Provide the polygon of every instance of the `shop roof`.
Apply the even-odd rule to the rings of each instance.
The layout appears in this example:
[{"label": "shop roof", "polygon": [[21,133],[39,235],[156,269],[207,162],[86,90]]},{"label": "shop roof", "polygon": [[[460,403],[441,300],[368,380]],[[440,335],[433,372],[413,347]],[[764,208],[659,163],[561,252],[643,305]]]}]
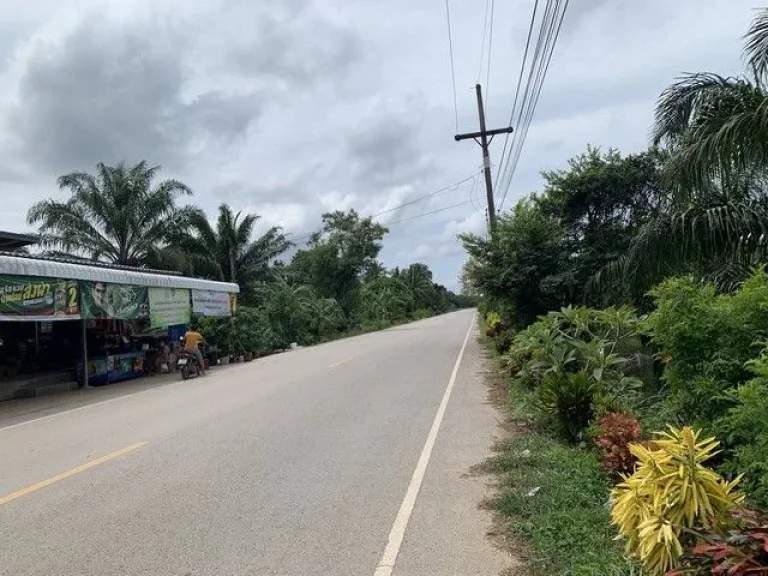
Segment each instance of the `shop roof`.
[{"label": "shop roof", "polygon": [[240,289],[237,284],[186,277],[172,272],[143,269],[97,262],[93,263],[66,258],[56,258],[6,252],[0,252],[0,274],[46,277],[65,279],[136,285],[141,286],[206,290],[216,292],[239,293]]},{"label": "shop roof", "polygon": [[0,230],[0,250],[16,250],[36,243],[40,240],[36,235],[15,233]]}]

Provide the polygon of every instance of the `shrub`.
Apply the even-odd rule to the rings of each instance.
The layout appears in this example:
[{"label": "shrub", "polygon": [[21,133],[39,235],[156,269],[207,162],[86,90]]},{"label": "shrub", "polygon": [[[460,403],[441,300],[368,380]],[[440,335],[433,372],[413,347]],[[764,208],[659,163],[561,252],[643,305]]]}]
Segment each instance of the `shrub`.
[{"label": "shrub", "polygon": [[690,278],[671,278],[649,291],[655,302],[656,308],[647,318],[646,329],[659,348],[665,363],[663,377],[670,389],[670,401],[681,422],[707,425],[725,414],[731,404],[726,397],[726,392],[749,379],[750,375],[744,364],[756,354],[754,344],[768,329],[768,275],[760,268],[734,293],[719,294],[713,285],[699,283]]},{"label": "shrub", "polygon": [[719,423],[718,427],[726,436],[730,450],[726,460],[722,467],[723,471],[731,475],[743,474],[742,487],[754,504],[762,508],[768,508],[768,381],[762,378],[756,378],[738,388],[731,396],[736,403]]},{"label": "shrub", "polygon": [[607,415],[600,419],[598,426],[598,433],[595,443],[601,454],[601,465],[604,471],[611,477],[615,479],[624,474],[632,472],[636,459],[629,449],[629,445],[636,442],[640,439],[641,431],[640,423],[630,415],[616,412]]},{"label": "shrub", "polygon": [[509,350],[514,340],[515,336],[515,331],[505,329],[500,331],[494,339],[494,348],[498,354],[506,354]]},{"label": "shrub", "polygon": [[415,320],[422,320],[431,317],[433,314],[431,310],[425,308],[421,308],[416,310],[412,314],[412,318]]},{"label": "shrub", "polygon": [[626,553],[640,560],[647,576],[662,576],[669,570],[679,567],[683,554],[683,546],[693,541],[692,530],[721,525],[727,522],[742,497],[732,491],[739,480],[726,482],[715,472],[702,464],[712,457],[718,444],[712,437],[699,442],[699,433],[686,426],[680,430],[671,427],[669,433],[656,433],[657,437],[648,448],[637,444],[630,445],[630,451],[639,459],[636,470],[613,490],[612,518],[626,542]]},{"label": "shrub", "polygon": [[494,311],[490,311],[487,315],[485,319],[485,332],[487,337],[492,337],[496,336],[501,329],[502,325],[500,317],[498,313]]},{"label": "shrub", "polygon": [[570,442],[577,442],[581,440],[593,416],[593,399],[595,386],[593,381],[584,371],[573,374],[551,373],[544,377],[538,390],[537,397],[537,405],[553,424],[558,433],[566,440]]},{"label": "shrub", "polygon": [[681,576],[692,571],[696,573],[716,574],[726,574],[732,576],[768,576],[768,524],[759,521],[753,512],[741,511],[734,515],[733,522],[724,530],[718,530],[701,535],[700,543],[692,548],[691,552],[685,560],[686,569],[670,573],[670,576]]}]

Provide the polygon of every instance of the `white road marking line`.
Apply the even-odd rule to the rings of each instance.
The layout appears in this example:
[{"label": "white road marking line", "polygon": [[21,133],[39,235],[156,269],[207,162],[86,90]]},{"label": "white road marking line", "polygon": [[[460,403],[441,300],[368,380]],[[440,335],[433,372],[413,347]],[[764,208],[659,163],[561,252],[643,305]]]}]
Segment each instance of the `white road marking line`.
[{"label": "white road marking line", "polygon": [[350,361],[354,358],[350,357],[345,359],[344,359],[332,364],[328,366],[328,369],[331,369],[337,367]]},{"label": "white road marking line", "polygon": [[431,455],[447,406],[451,393],[455,383],[459,367],[475,322],[475,315],[472,319],[449,380],[442,399],[403,500],[399,509],[391,530],[385,550],[374,572],[374,576],[391,576],[403,541],[404,536],[420,490]]}]

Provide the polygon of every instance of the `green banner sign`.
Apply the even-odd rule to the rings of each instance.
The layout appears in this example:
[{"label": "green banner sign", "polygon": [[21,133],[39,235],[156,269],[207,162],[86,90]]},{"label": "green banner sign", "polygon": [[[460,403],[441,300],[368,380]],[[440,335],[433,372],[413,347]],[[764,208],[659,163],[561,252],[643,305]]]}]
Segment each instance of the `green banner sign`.
[{"label": "green banner sign", "polygon": [[130,320],[147,318],[149,309],[148,300],[148,288],[122,284],[111,284],[100,282],[81,282],[83,317],[87,319],[119,319]]},{"label": "green banner sign", "polygon": [[22,276],[0,275],[0,315],[21,317],[28,316],[45,316],[66,318],[80,315],[79,300],[79,287],[77,282],[52,278]]},{"label": "green banner sign", "polygon": [[170,326],[186,324],[190,323],[190,291],[186,289],[162,288],[149,288],[149,302],[150,328],[164,328]]}]

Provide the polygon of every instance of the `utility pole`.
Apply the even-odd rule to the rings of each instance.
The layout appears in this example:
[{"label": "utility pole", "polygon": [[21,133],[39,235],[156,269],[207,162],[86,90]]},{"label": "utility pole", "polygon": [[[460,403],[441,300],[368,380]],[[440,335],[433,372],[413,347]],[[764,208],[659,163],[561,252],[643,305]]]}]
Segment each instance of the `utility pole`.
[{"label": "utility pole", "polygon": [[461,134],[455,135],[455,141],[459,141],[472,138],[480,145],[482,149],[487,198],[489,227],[492,229],[495,223],[496,215],[494,201],[489,150],[489,146],[494,136],[498,134],[504,134],[513,132],[513,127],[490,130],[486,129],[485,113],[483,103],[481,85],[477,83],[475,87],[476,91],[480,128],[480,132]]}]

